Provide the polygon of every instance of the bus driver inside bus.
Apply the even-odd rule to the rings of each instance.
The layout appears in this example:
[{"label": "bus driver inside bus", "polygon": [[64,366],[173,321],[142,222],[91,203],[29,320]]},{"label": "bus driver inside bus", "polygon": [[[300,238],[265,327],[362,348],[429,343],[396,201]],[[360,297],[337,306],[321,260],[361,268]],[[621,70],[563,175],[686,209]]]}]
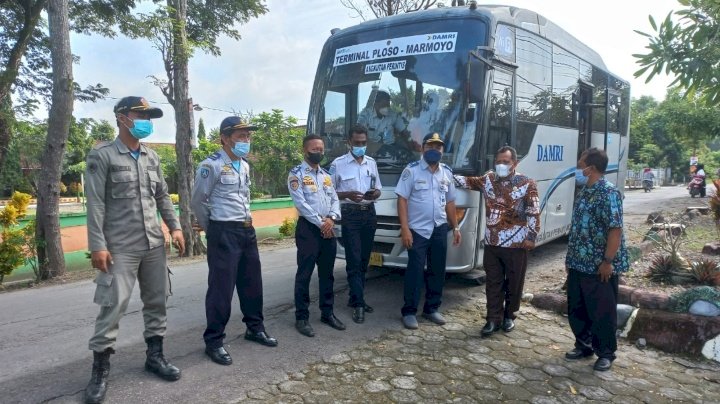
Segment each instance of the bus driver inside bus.
[{"label": "bus driver inside bus", "polygon": [[[358,123],[364,126],[368,129],[368,154],[382,156],[388,154],[391,156],[397,156],[399,149],[406,149],[408,134],[407,129],[408,121],[400,114],[391,109],[390,93],[380,90],[371,92],[368,102],[368,106],[361,111],[358,117]],[[370,101],[374,98],[372,105]]]}]

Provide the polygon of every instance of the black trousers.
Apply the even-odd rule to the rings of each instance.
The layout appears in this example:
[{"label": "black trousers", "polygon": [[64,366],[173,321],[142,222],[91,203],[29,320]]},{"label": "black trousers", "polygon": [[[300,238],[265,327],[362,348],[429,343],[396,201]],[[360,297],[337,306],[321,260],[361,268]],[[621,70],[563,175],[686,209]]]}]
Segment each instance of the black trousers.
[{"label": "black trousers", "polygon": [[504,318],[516,319],[515,313],[519,310],[527,266],[527,250],[519,248],[507,248],[488,245],[484,246],[483,264],[486,274],[487,321],[498,323]]},{"label": "black trousers", "polygon": [[401,310],[403,316],[416,314],[423,285],[425,283],[425,300],[423,312],[429,314],[437,311],[440,306],[445,279],[447,248],[448,225],[444,224],[435,228],[429,239],[424,238],[411,229],[413,240],[412,248],[408,250],[408,263],[404,278],[404,305]]},{"label": "black trousers", "polygon": [[343,245],[345,250],[347,279],[349,287],[349,307],[364,307],[365,303],[364,296],[365,279],[377,224],[375,210],[373,204],[344,206],[341,207],[342,219],[341,226]]},{"label": "black trousers", "polygon": [[587,274],[571,269],[568,275],[567,295],[568,299],[568,317],[570,326],[576,338],[575,347],[588,353],[592,351],[600,358],[615,359],[615,352],[617,348],[616,330],[617,326],[617,310],[618,276],[614,275],[606,282],[601,282],[598,274]]},{"label": "black trousers", "polygon": [[334,277],[333,273],[337,247],[336,238],[324,239],[319,228],[302,217],[298,221],[295,235],[297,250],[297,269],[294,292],[296,312],[296,320],[307,320],[309,316],[309,285],[316,264],[318,268],[319,288],[319,305],[322,316],[330,316],[333,312],[334,293],[333,289]]},{"label": "black trousers", "polygon": [[263,308],[263,292],[260,262],[255,231],[254,227],[245,227],[243,223],[210,221],[207,231],[208,288],[205,301],[207,324],[203,337],[206,345],[210,348],[220,348],[226,335],[224,331],[230,317],[233,292],[237,290],[244,322],[249,330],[255,332],[264,331],[262,308]]}]

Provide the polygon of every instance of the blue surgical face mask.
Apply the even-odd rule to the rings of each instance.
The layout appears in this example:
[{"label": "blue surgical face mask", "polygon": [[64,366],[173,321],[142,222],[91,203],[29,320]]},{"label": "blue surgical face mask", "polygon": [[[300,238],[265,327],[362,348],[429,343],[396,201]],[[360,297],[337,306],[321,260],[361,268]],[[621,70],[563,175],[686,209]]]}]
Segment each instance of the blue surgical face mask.
[{"label": "blue surgical face mask", "polygon": [[236,142],[233,148],[232,149],[233,154],[236,156],[241,158],[246,156],[249,153],[250,149],[250,143],[248,142]]},{"label": "blue surgical face mask", "polygon": [[367,147],[365,146],[353,146],[352,149],[352,154],[356,157],[361,157],[365,155]]},{"label": "blue surgical face mask", "polygon": [[149,136],[153,133],[153,126],[152,121],[148,120],[143,120],[137,119],[133,121],[134,125],[132,128],[129,128],[131,135],[137,139],[143,139]]},{"label": "blue surgical face mask", "polygon": [[425,161],[429,164],[435,164],[439,162],[441,160],[442,154],[439,150],[433,149],[429,149],[423,153],[423,157]]},{"label": "blue surgical face mask", "polygon": [[583,186],[587,184],[588,180],[588,176],[584,175],[584,169],[576,168],[575,171],[575,178],[576,184]]}]

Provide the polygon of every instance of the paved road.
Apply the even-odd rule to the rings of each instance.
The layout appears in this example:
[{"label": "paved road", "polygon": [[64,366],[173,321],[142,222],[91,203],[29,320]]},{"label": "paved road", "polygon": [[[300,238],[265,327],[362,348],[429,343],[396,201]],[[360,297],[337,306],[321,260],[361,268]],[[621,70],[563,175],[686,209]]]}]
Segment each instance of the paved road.
[{"label": "paved road", "polygon": [[[203,354],[204,302],[207,266],[202,262],[174,267],[173,288],[174,296],[170,298],[169,319],[166,353],[183,371],[183,379],[176,383],[166,383],[144,373],[143,366],[145,345],[142,339],[141,303],[136,292],[121,325],[117,354],[112,357],[111,385],[107,402],[170,402],[229,401],[243,396],[246,392],[301,369],[307,364],[344,351],[381,334],[387,330],[400,330],[399,311],[402,300],[401,277],[396,273],[376,272],[368,283],[368,301],[377,311],[367,315],[366,324],[359,326],[350,321],[350,309],[345,306],[347,295],[343,261],[336,262],[336,313],[349,326],[347,331],[339,332],[320,324],[317,307],[312,307],[311,319],[318,335],[311,339],[299,336],[293,328],[292,298],[295,250],[291,248],[261,253],[265,287],[266,328],[280,340],[280,346],[273,349],[246,342],[240,337],[244,330],[236,303],[229,328],[227,345],[235,360],[233,367],[221,367],[210,362]],[[87,345],[98,309],[91,303],[95,287],[90,281],[0,294],[0,402],[78,402],[89,377],[91,358]],[[665,199],[681,196],[686,192],[682,187],[658,189],[648,194],[636,191],[628,192],[625,202],[628,214],[639,214],[660,207]],[[480,290],[457,280],[447,283],[444,306],[448,309],[470,302]],[[553,243],[543,247],[557,254],[565,253],[561,245]]]}]

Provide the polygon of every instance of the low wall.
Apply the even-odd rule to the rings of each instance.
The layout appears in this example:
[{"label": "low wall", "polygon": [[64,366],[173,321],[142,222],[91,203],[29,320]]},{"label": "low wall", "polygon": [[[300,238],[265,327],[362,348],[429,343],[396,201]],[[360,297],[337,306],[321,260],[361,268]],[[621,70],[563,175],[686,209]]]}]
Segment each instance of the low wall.
[{"label": "low wall", "polygon": [[[89,260],[85,259],[85,254],[88,250],[87,221],[86,213],[67,213],[60,215],[61,238],[68,271],[80,269],[89,269]],[[297,218],[297,212],[291,198],[264,199],[251,202],[251,212],[254,226],[258,232],[258,238],[270,237],[277,234],[278,228],[286,218]],[[24,266],[15,270],[10,276],[6,277],[6,281],[18,280],[32,277],[32,267]],[[35,217],[31,216],[19,221],[19,227],[25,227]],[[162,223],[163,231],[169,241],[169,235],[167,227]]]}]

